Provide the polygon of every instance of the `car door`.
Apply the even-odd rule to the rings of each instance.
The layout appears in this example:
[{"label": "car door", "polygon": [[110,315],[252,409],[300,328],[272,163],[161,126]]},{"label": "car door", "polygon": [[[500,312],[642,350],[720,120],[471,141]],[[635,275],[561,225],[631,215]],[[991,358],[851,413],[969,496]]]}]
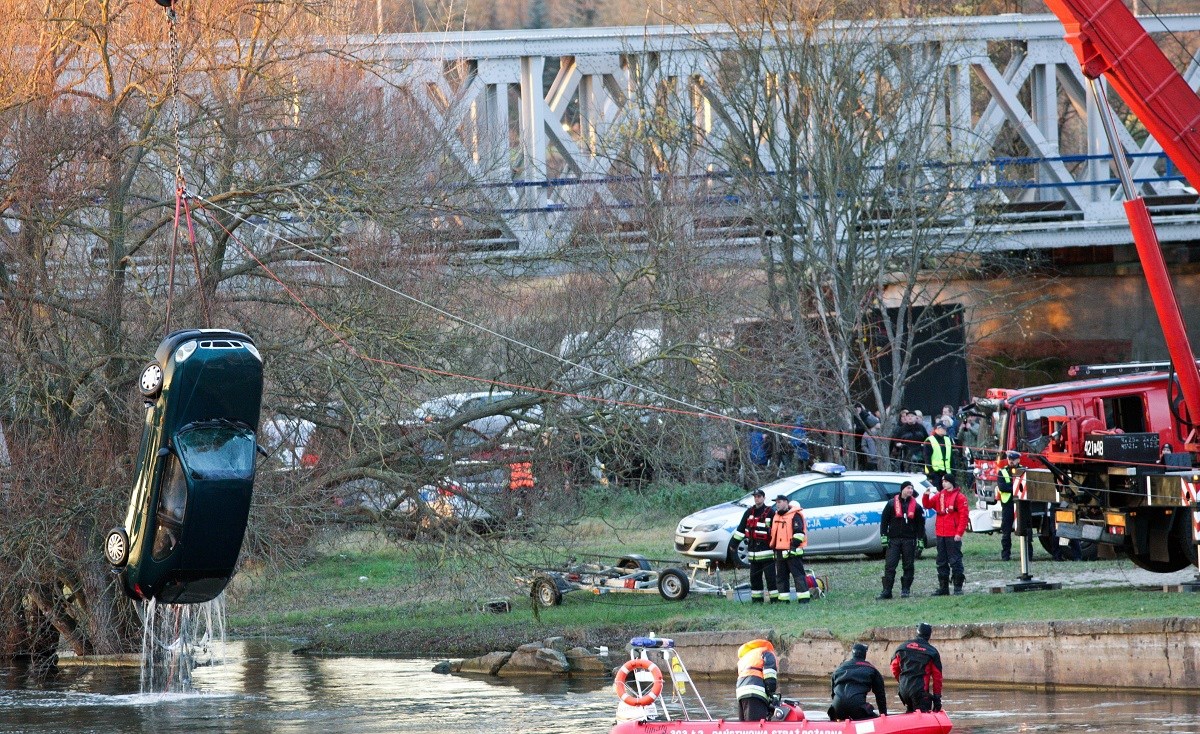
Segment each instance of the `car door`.
[{"label": "car door", "polygon": [[788,497],[802,505],[807,525],[807,541],[806,552],[817,553],[838,553],[839,537],[839,523],[837,517],[837,511],[840,501],[842,481],[838,480],[826,480],[811,483],[791,493]]},{"label": "car door", "polygon": [[839,544],[842,552],[877,552],[881,547],[879,535],[879,527],[885,496],[884,488],[875,480],[849,479],[842,482],[843,502],[838,520],[840,524]]}]

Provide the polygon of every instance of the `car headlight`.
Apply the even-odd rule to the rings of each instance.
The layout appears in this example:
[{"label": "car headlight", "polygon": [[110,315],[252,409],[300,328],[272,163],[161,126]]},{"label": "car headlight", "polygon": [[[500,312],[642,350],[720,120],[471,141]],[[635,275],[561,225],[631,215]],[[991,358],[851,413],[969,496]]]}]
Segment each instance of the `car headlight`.
[{"label": "car headlight", "polygon": [[174,357],[177,364],[186,361],[196,350],[199,343],[195,341],[188,341],[181,345],[176,351]]},{"label": "car headlight", "polygon": [[694,532],[704,533],[716,531],[720,528],[720,523],[708,523],[694,527]]}]

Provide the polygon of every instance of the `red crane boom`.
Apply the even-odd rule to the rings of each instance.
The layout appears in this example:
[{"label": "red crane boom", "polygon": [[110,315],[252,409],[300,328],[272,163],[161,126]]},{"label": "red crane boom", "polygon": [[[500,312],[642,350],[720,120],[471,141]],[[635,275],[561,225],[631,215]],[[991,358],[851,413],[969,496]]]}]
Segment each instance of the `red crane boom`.
[{"label": "red crane boom", "polygon": [[[1103,77],[1109,82],[1192,185],[1200,189],[1200,99],[1122,0],[1045,0],[1049,7],[1065,26],[1067,42],[1075,49],[1085,76],[1094,80]],[[1173,366],[1178,375],[1189,424],[1200,419],[1200,376],[1146,204],[1137,192],[1124,160],[1123,151],[1110,126],[1109,139],[1126,194],[1125,210]],[[1098,99],[1107,116],[1112,117],[1105,100]],[[1191,438],[1188,448],[1196,449]]]}]

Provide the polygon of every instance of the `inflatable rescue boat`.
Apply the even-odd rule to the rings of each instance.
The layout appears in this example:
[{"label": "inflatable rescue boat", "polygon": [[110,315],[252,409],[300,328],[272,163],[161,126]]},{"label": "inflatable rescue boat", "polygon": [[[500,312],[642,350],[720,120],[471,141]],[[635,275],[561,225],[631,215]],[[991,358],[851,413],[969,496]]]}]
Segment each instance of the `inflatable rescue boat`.
[{"label": "inflatable rescue boat", "polygon": [[618,698],[617,723],[609,734],[717,734],[743,732],[786,734],[948,734],[953,727],[945,712],[899,714],[858,721],[831,721],[823,719],[809,719],[796,700],[782,699],[776,703],[770,721],[746,722],[713,718],[694,685],[671,639],[639,636],[631,641],[631,658],[617,673],[613,688]]}]

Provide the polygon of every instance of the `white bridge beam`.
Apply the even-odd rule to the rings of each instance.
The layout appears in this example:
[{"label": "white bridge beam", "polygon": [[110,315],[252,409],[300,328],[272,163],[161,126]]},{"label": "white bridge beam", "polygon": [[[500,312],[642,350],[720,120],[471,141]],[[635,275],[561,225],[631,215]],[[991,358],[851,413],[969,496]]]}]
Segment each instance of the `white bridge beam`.
[{"label": "white bridge beam", "polygon": [[[484,244],[516,254],[535,255],[569,237],[584,208],[598,204],[621,208],[612,165],[603,145],[636,117],[634,85],[650,83],[684,96],[692,79],[712,80],[704,50],[734,45],[725,26],[641,27],[398,35],[350,39],[353,55],[380,67],[382,77],[416,99],[433,127],[497,214],[500,237]],[[1006,16],[880,22],[872,34],[943,55],[949,66],[949,84],[931,85],[950,126],[948,158],[987,162],[984,175],[970,185],[989,188],[1007,206],[999,248],[1031,248],[1130,242],[1093,99],[1054,15]],[[1122,135],[1144,193],[1152,198],[1163,241],[1200,240],[1200,210],[1192,190],[1170,170],[1156,142],[1125,130]],[[698,131],[720,135],[720,90],[693,101]],[[1200,31],[1200,14],[1141,18],[1152,33]],[[1079,150],[1064,150],[1064,124],[1083,125]],[[1015,135],[1024,152],[1017,156],[999,155],[995,146]],[[1200,86],[1200,62],[1184,71],[1193,88]],[[835,36],[844,25],[833,23],[824,32]],[[557,75],[548,80],[545,72],[556,65]]]}]

